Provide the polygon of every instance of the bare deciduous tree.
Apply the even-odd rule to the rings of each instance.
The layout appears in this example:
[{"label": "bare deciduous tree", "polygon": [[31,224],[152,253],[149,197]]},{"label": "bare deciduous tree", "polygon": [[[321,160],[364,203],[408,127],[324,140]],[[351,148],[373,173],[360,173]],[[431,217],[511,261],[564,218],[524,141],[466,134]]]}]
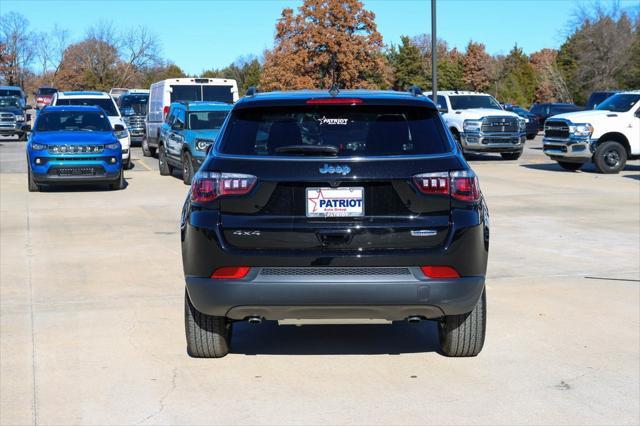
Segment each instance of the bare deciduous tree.
[{"label": "bare deciduous tree", "polygon": [[35,43],[33,34],[29,29],[29,21],[22,15],[13,11],[0,16],[0,44],[4,45],[5,55],[9,62],[3,68],[3,79],[9,84],[16,84],[23,85],[25,78],[28,73],[28,69],[34,59],[35,51]]}]

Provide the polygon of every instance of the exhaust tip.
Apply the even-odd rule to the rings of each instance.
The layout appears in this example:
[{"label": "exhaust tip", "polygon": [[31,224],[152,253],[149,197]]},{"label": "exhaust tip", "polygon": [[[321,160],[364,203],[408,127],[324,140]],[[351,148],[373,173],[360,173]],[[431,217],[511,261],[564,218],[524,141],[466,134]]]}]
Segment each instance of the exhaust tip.
[{"label": "exhaust tip", "polygon": [[249,324],[258,325],[256,324],[261,324],[262,320],[262,318],[253,316],[255,317],[249,317],[247,320]]}]

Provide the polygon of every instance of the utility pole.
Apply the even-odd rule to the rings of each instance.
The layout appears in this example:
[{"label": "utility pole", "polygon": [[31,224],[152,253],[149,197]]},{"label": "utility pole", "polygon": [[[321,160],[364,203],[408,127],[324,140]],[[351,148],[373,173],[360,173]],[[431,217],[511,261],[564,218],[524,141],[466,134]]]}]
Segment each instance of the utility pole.
[{"label": "utility pole", "polygon": [[432,49],[432,98],[433,102],[437,105],[437,46],[436,23],[436,0],[431,0],[431,27]]}]

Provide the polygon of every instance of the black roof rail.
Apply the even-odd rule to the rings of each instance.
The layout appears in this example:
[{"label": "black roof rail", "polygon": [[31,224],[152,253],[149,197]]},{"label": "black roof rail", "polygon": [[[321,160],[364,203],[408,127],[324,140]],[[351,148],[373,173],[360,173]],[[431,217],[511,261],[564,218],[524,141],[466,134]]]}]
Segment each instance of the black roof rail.
[{"label": "black roof rail", "polygon": [[247,90],[245,96],[254,96],[259,92],[257,88],[254,86],[250,86]]},{"label": "black roof rail", "polygon": [[412,85],[409,90],[409,93],[415,96],[423,95],[423,91],[422,90],[419,86],[415,85]]}]

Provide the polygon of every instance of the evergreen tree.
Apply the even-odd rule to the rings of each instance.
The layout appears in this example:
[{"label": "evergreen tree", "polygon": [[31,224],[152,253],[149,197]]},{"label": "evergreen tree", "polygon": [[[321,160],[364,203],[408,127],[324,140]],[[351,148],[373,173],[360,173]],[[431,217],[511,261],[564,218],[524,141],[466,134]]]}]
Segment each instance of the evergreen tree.
[{"label": "evergreen tree", "polygon": [[530,62],[528,57],[521,48],[516,45],[505,58],[499,77],[497,87],[497,95],[500,100],[504,102],[511,103],[523,106],[528,106],[533,102],[534,98],[535,86],[536,78],[534,69]]},{"label": "evergreen tree", "polygon": [[401,44],[397,50],[392,46],[392,53],[390,56],[391,64],[394,74],[393,89],[402,91],[406,90],[414,84],[426,90],[429,84],[426,72],[423,65],[423,59],[419,48],[412,42],[410,38],[406,36],[401,36]]}]

